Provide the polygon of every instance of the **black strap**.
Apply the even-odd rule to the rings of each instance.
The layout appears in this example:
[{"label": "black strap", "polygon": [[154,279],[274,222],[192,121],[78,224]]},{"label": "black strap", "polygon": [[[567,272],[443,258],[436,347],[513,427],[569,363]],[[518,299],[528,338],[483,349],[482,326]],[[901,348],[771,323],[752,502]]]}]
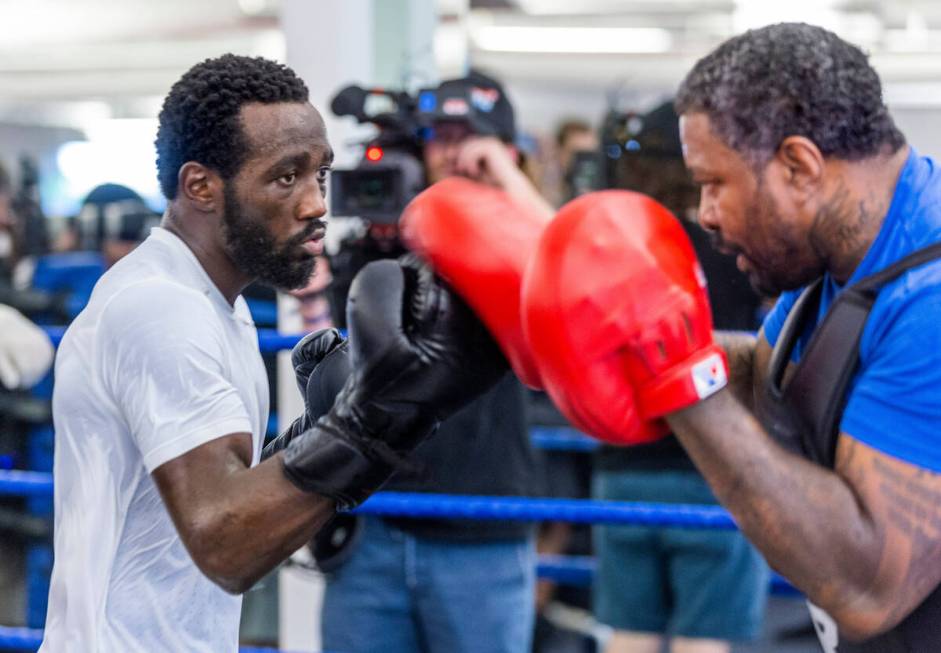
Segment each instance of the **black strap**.
[{"label": "black strap", "polygon": [[821,296],[823,279],[819,278],[806,288],[797,299],[788,314],[783,325],[771,354],[766,380],[766,387],[776,399],[783,399],[783,378],[795,346],[809,318],[817,313]]},{"label": "black strap", "polygon": [[859,341],[877,295],[884,285],[909,270],[941,257],[941,243],[936,243],[906,256],[890,266],[844,289],[833,303],[823,321],[816,329],[792,376],[785,381],[783,377],[794,347],[807,324],[818,312],[823,280],[818,280],[803,292],[788,315],[771,358],[766,389],[774,399],[785,402],[799,419],[800,439],[805,454],[820,464],[831,467],[835,464],[835,450],[839,432],[839,425],[847,399],[848,386],[858,367]]},{"label": "black strap", "polygon": [[881,271],[867,276],[849,288],[877,292],[887,283],[895,279],[903,273],[911,269],[932,261],[941,258],[941,241],[918,250],[907,256]]}]

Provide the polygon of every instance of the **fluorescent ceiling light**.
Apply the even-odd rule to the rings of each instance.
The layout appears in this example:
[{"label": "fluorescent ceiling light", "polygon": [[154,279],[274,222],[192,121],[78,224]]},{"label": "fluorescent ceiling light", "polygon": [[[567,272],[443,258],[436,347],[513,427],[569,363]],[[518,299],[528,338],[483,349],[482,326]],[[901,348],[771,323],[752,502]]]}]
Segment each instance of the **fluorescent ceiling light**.
[{"label": "fluorescent ceiling light", "polygon": [[733,22],[736,31],[742,31],[781,22],[800,21],[832,29],[840,26],[840,13],[834,8],[840,4],[839,0],[789,0],[785,2],[772,2],[768,0],[736,0],[733,15]]},{"label": "fluorescent ceiling light", "polygon": [[666,29],[656,28],[549,27],[512,26],[485,25],[475,28],[472,32],[473,41],[479,49],[491,51],[543,53],[662,53],[670,50],[672,43],[671,35]]}]

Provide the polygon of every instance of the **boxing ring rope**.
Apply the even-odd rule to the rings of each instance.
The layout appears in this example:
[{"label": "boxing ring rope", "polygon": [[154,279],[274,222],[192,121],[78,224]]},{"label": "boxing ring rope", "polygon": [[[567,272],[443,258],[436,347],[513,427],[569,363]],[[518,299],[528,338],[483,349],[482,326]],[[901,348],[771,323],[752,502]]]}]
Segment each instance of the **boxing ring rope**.
[{"label": "boxing ring rope", "polygon": [[[730,515],[720,506],[607,501],[579,499],[452,495],[420,493],[379,492],[354,511],[359,514],[421,518],[445,518],[523,521],[562,521],[576,523],[593,523],[732,530],[737,528]],[[52,474],[13,470],[0,470],[0,496],[47,496],[53,494]]]},{"label": "boxing ring rope", "polygon": [[[38,649],[42,641],[43,630],[37,629],[10,627],[0,626],[0,650],[19,650],[34,651]],[[239,653],[289,653],[291,652],[272,648],[239,647]]]},{"label": "boxing ring rope", "polygon": [[[636,525],[698,529],[736,530],[737,526],[727,511],[720,506],[687,504],[669,504],[650,502],[633,502],[580,499],[455,495],[423,493],[378,492],[353,512],[360,514],[420,518],[447,518],[516,521],[561,521],[575,523],[619,525]],[[0,470],[0,496],[49,496],[53,490],[52,475],[47,473],[10,470]],[[573,584],[584,584],[594,568],[586,565],[591,558],[559,556],[540,561],[545,572],[559,582],[571,580]]]},{"label": "boxing ring rope", "polygon": [[[258,329],[259,350],[263,353],[275,353],[279,351],[292,349],[299,340],[307,334],[305,333],[293,334],[283,334],[274,329]],[[54,347],[58,347],[65,332],[67,327],[59,326],[42,326],[41,328],[46,332]]]},{"label": "boxing ring rope", "polygon": [[[559,584],[573,586],[590,586],[597,568],[595,560],[589,556],[539,555],[537,566],[537,575],[541,578],[551,580]],[[43,630],[37,629],[0,627],[0,651],[21,649],[37,650],[41,642]],[[784,579],[776,574],[772,574],[771,591],[776,595],[800,597],[800,593]],[[268,648],[251,648],[241,647],[239,653],[287,653]]]}]

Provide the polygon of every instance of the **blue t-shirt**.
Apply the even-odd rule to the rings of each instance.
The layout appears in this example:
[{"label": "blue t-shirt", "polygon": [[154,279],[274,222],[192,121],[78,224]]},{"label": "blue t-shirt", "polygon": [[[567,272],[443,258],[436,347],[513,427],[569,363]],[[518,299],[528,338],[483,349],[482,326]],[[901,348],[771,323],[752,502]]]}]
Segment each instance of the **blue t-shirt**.
[{"label": "blue t-shirt", "polygon": [[[882,288],[875,302],[861,337],[859,371],[851,382],[848,401],[841,422],[841,431],[884,453],[936,472],[941,472],[941,259],[908,271]],[[941,171],[932,159],[920,156],[912,149],[901,172],[889,210],[873,244],[847,283],[851,284],[883,269],[911,253],[941,240]],[[772,347],[777,340],[786,317],[803,288],[783,293],[763,324],[764,334]],[[842,288],[827,273],[824,278],[818,321],[822,318]],[[809,324],[794,349],[792,360],[798,361],[816,326]]]}]

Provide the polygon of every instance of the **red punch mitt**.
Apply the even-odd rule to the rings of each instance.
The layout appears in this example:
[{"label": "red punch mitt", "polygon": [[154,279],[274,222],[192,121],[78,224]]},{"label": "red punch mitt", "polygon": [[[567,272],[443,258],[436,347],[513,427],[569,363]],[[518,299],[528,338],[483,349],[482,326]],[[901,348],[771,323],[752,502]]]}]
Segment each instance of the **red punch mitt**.
[{"label": "red punch mitt", "polygon": [[605,191],[585,195],[567,204],[545,230],[526,272],[522,296],[524,331],[547,391],[565,415],[584,430],[601,439],[622,444],[635,444],[656,440],[668,431],[664,422],[656,419],[705,398],[727,384],[727,366],[724,351],[713,342],[711,315],[704,276],[685,231],[667,209],[646,195],[625,191]]},{"label": "red punch mitt", "polygon": [[478,315],[497,341],[515,373],[524,384],[536,389],[542,388],[538,370],[523,336],[520,309],[520,296],[523,274],[540,235],[548,221],[535,211],[515,202],[504,191],[460,177],[452,177],[436,183],[417,196],[406,208],[400,221],[401,236],[406,246],[430,264],[435,271],[455,289]]}]

